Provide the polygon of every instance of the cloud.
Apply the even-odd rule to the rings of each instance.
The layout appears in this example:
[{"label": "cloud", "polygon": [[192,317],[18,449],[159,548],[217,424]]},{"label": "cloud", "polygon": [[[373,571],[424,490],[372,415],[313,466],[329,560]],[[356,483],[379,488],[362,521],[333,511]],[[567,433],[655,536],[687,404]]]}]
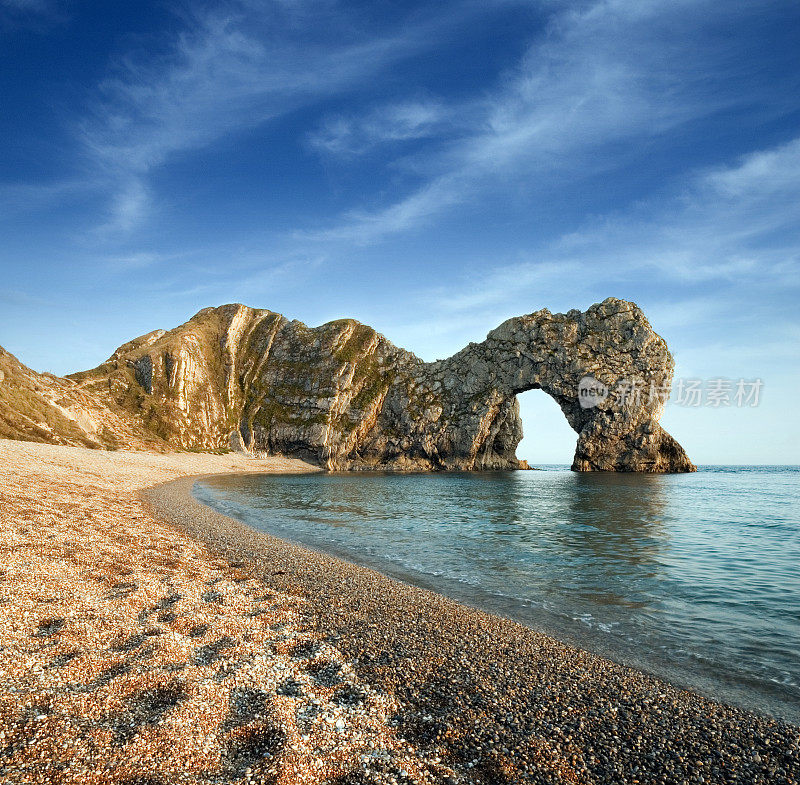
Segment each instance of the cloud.
[{"label": "cloud", "polygon": [[133,252],[103,257],[98,261],[102,267],[116,271],[137,271],[177,260],[186,255],[184,254],[169,254],[147,251],[137,251]]},{"label": "cloud", "polygon": [[[614,169],[626,160],[628,150],[737,103],[747,105],[755,100],[737,80],[740,66],[733,55],[735,45],[708,40],[699,47],[693,33],[699,23],[711,25],[740,12],[700,0],[681,0],[675,3],[603,0],[587,5],[556,7],[545,32],[533,41],[519,64],[504,75],[493,91],[483,97],[436,109],[442,117],[456,117],[470,133],[454,134],[437,154],[427,157],[427,167],[415,189],[381,208],[346,211],[335,225],[314,235],[322,241],[347,239],[357,243],[370,243],[426,225],[437,214],[497,192],[504,199],[517,185],[529,191],[543,183],[582,178]],[[360,120],[333,119],[315,138],[317,145],[335,152],[364,148],[387,127],[368,114]],[[728,93],[720,87],[730,82],[737,82]],[[763,89],[758,100],[769,101]]]},{"label": "cloud", "polygon": [[19,213],[32,212],[49,208],[52,204],[65,198],[89,190],[91,186],[87,182],[79,180],[66,180],[54,182],[33,184],[29,183],[6,183],[0,184],[0,216],[7,218]]},{"label": "cloud", "polygon": [[732,200],[745,196],[751,199],[755,197],[772,200],[776,196],[797,193],[800,180],[800,137],[776,148],[755,153],[744,157],[738,166],[710,171],[705,178],[707,187],[712,191]]},{"label": "cloud", "polygon": [[[116,193],[107,228],[129,230],[146,215],[149,203],[147,176],[175,155],[208,146],[227,135],[253,128],[297,109],[320,98],[332,96],[363,82],[389,65],[432,44],[441,19],[422,21],[399,32],[386,31],[372,35],[349,28],[345,17],[330,2],[230,2],[194,14],[163,57],[130,54],[119,62],[114,76],[101,82],[90,114],[79,123],[78,133],[91,166],[104,174]],[[412,107],[397,107],[396,118],[410,132],[415,121]]]},{"label": "cloud", "polygon": [[163,62],[137,61],[129,57],[120,65],[120,75],[99,85],[103,98],[95,108],[95,117],[85,125],[83,137],[88,150],[112,169],[142,174],[164,162],[172,153],[204,146],[231,131],[254,126],[292,109],[306,96],[324,91],[347,79],[353,67],[344,53],[303,53],[289,42],[263,39],[247,30],[242,15],[231,10],[229,15],[211,13],[196,18],[194,28],[179,37],[170,56]]},{"label": "cloud", "polygon": [[596,262],[601,252],[606,267],[636,268],[657,272],[660,277],[680,283],[693,284],[712,281],[735,283],[750,280],[755,285],[768,282],[794,286],[800,281],[800,228],[797,223],[796,206],[800,198],[800,141],[799,137],[769,150],[755,151],[733,164],[696,173],[685,188],[671,198],[644,203],[621,216],[612,216],[562,238],[552,246],[552,252],[562,258],[578,258],[590,254]]},{"label": "cloud", "polygon": [[611,295],[640,301],[656,329],[671,332],[694,331],[688,344],[695,347],[690,358],[695,371],[706,346],[713,356],[717,342],[728,342],[731,357],[739,350],[748,363],[758,355],[758,345],[767,333],[772,347],[775,333],[796,334],[796,302],[800,281],[800,231],[795,209],[800,200],[800,137],[775,148],[754,152],[729,165],[696,172],[685,187],[674,194],[640,203],[635,210],[590,218],[579,231],[559,236],[515,260],[486,269],[482,265],[443,286],[420,293],[413,311],[427,314],[424,326],[397,324],[390,329],[407,340],[428,341],[438,356],[456,350],[468,323],[477,338],[507,317],[547,307],[554,311],[586,306]]},{"label": "cloud", "polygon": [[421,223],[449,207],[462,202],[470,185],[456,174],[449,176],[444,176],[427,183],[410,196],[380,211],[353,210],[347,213],[339,225],[322,231],[302,232],[295,233],[295,239],[316,242],[342,241],[358,245],[367,245],[388,235],[398,233],[418,227]]},{"label": "cloud", "polygon": [[435,101],[408,101],[380,106],[359,117],[334,116],[327,119],[319,129],[309,135],[309,144],[322,152],[336,156],[349,157],[369,152],[379,146],[429,138],[452,132],[459,126],[450,109]]},{"label": "cloud", "polygon": [[27,308],[30,307],[57,307],[57,303],[49,299],[28,294],[29,293],[8,289],[0,289],[0,302],[6,306]]},{"label": "cloud", "polygon": [[48,0],[0,0],[0,8],[5,8],[13,11],[36,14],[45,14],[50,12],[52,6]]},{"label": "cloud", "polygon": [[4,32],[12,32],[20,28],[24,28],[39,33],[44,33],[50,30],[53,26],[66,23],[69,19],[69,10],[61,0],[0,0],[0,35]]},{"label": "cloud", "polygon": [[98,228],[100,233],[105,234],[129,231],[139,224],[146,214],[149,208],[149,192],[144,179],[131,175],[124,178],[126,182],[121,182],[116,193],[112,196],[108,220]]}]

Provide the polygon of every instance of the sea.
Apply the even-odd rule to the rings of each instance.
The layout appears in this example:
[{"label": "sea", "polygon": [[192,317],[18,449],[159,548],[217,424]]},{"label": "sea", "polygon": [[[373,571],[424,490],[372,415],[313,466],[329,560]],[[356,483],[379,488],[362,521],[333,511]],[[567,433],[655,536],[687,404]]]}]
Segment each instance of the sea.
[{"label": "sea", "polygon": [[800,724],[800,466],[706,466],[694,474],[669,475],[574,473],[567,466],[547,465],[536,471],[414,474],[350,473],[221,476],[196,482],[193,492],[200,501],[258,530],[358,563],[490,612],[506,616],[563,641],[728,703]]}]

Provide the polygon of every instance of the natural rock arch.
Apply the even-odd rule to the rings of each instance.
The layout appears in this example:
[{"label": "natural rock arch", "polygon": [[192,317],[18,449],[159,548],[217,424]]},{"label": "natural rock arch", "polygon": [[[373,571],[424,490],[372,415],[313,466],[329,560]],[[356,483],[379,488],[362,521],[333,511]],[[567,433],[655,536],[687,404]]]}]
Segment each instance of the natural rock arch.
[{"label": "natural rock arch", "polygon": [[[464,432],[452,440],[463,448],[469,433],[497,434],[466,450],[466,468],[487,468],[514,464],[516,447],[522,435],[516,395],[531,389],[541,389],[557,402],[570,426],[579,434],[572,468],[578,471],[694,472],[694,468],[680,445],[658,423],[671,383],[674,364],[664,340],[653,331],[640,309],[633,303],[610,298],[583,313],[576,310],[563,314],[551,314],[547,309],[509,320],[493,330],[481,344],[472,344],[451,358],[427,367],[429,378],[460,380],[453,389],[453,399],[465,417]],[[469,416],[469,402],[482,399],[498,410],[491,426],[475,427],[474,418]],[[582,379],[598,380],[609,394],[592,406],[582,404],[578,392]]]},{"label": "natural rock arch", "polygon": [[[121,347],[102,367],[72,377],[95,392],[103,392],[169,443],[187,448],[215,449],[230,446],[255,452],[279,453],[307,458],[332,469],[467,470],[519,468],[514,451],[522,436],[517,394],[538,387],[555,399],[578,437],[573,468],[580,471],[694,471],[684,451],[657,423],[664,406],[660,394],[671,382],[673,363],[664,340],[654,333],[640,309],[633,303],[609,298],[585,311],[551,314],[547,309],[509,320],[488,334],[486,341],[471,344],[447,360],[426,363],[355,320],[338,320],[313,329],[272,312],[234,305],[204,310],[176,330],[154,332]],[[609,395],[589,409],[580,404],[578,386],[588,376],[607,386]],[[646,393],[638,397],[621,393],[632,382]]]}]

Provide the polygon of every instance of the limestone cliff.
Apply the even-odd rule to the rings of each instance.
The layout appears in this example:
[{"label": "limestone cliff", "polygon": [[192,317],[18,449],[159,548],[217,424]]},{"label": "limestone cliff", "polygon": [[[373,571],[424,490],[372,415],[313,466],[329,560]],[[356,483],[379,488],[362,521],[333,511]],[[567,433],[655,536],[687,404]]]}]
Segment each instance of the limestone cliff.
[{"label": "limestone cliff", "polygon": [[12,355],[0,347],[0,438],[112,449],[119,447],[162,449],[168,449],[168,445],[143,428],[124,410],[104,402],[91,393],[81,389],[76,382],[45,373],[37,373],[21,363]]},{"label": "limestone cliff", "polygon": [[[311,328],[272,312],[236,304],[206,309],[172,332],[155,331],[119,348],[103,366],[70,377],[77,389],[114,411],[128,412],[136,427],[173,446],[186,449],[237,449],[298,456],[333,469],[503,469],[519,467],[514,451],[522,436],[516,394],[538,387],[555,399],[578,436],[573,468],[580,471],[694,471],[694,467],[678,443],[657,424],[664,402],[657,397],[619,393],[626,384],[663,391],[672,379],[673,361],[665,344],[634,303],[609,299],[582,312],[551,314],[547,309],[512,319],[492,331],[484,342],[470,345],[447,360],[426,363],[355,320],[342,320]],[[577,387],[588,376],[608,388],[609,394],[590,407],[582,406]]]}]

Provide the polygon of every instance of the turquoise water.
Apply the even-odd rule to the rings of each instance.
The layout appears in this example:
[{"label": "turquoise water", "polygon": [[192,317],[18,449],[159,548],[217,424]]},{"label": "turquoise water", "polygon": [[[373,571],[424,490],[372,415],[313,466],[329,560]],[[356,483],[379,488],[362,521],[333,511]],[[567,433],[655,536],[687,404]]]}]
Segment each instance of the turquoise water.
[{"label": "turquoise water", "polygon": [[195,495],[209,505],[258,529],[377,568],[383,572],[520,621],[559,638],[723,700],[800,722],[800,467],[709,467],[691,475],[575,474],[560,466],[540,471],[466,474],[332,474],[227,476],[196,483]]}]

